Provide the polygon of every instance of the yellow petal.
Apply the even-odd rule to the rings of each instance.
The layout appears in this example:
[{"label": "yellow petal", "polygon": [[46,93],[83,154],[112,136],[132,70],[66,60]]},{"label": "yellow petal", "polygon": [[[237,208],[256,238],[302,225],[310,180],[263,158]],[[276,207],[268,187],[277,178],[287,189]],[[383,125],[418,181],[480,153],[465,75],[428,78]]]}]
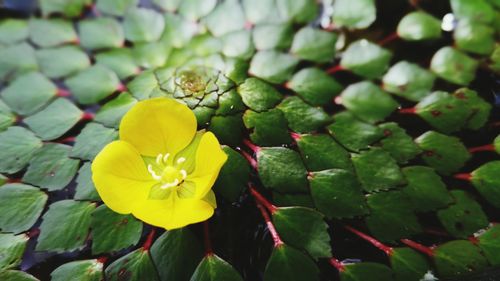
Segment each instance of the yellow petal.
[{"label": "yellow petal", "polygon": [[138,150],[141,155],[155,157],[159,154],[169,153],[173,155],[180,151],[189,144],[195,135],[197,126],[196,117],[186,105],[182,104],[171,98],[154,98],[148,100],[140,101],[129,110],[122,119],[120,126],[120,139],[129,142]]},{"label": "yellow petal", "polygon": [[187,225],[207,220],[209,218],[213,215],[214,211],[213,207],[208,203],[202,200],[194,199],[181,199],[175,193],[167,199],[163,200],[148,200],[144,202],[133,211],[133,215],[137,218],[147,223],[155,226],[162,227],[169,230],[183,227]]},{"label": "yellow petal", "polygon": [[196,155],[195,169],[194,172],[187,177],[186,181],[194,182],[196,186],[194,198],[202,198],[209,192],[217,177],[221,168],[227,159],[227,156],[222,149],[216,137],[210,132],[205,133],[200,141]]},{"label": "yellow petal", "polygon": [[148,171],[140,154],[132,145],[124,141],[114,141],[106,146],[101,150],[92,163],[92,179],[101,198],[108,207],[116,212],[124,214],[130,213],[136,205],[147,199],[150,189],[155,183]]}]

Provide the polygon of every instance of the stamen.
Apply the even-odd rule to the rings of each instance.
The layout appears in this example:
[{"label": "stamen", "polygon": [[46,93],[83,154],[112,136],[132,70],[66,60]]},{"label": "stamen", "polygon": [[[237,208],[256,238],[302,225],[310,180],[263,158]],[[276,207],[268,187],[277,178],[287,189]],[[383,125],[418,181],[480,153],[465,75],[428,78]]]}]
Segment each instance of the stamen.
[{"label": "stamen", "polygon": [[170,155],[171,154],[167,153],[163,156],[163,162],[166,163]]},{"label": "stamen", "polygon": [[187,175],[187,172],[183,169],[179,171],[181,172],[179,173],[181,173],[183,178],[182,177],[183,180],[186,179]]},{"label": "stamen", "polygon": [[156,163],[159,165],[162,163],[160,162],[162,159],[163,155],[161,153],[157,155],[156,159]]},{"label": "stamen", "polygon": [[177,160],[177,164],[180,164],[186,161],[186,158],[182,157],[181,157]]},{"label": "stamen", "polygon": [[157,175],[156,174],[151,164],[148,164],[148,172],[152,175],[153,179],[157,180],[161,180],[162,177]]},{"label": "stamen", "polygon": [[161,189],[165,189],[176,186],[179,184],[179,180],[177,179],[175,179],[174,182],[170,183],[167,183],[160,186]]}]

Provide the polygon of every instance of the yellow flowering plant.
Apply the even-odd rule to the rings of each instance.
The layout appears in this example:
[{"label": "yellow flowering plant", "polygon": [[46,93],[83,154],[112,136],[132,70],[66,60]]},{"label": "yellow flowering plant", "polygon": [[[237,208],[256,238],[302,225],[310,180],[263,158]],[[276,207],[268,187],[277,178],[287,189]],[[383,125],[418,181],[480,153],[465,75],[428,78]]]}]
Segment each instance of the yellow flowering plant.
[{"label": "yellow flowering plant", "polygon": [[132,214],[139,219],[149,224],[167,229],[174,229],[206,220],[212,216],[216,207],[215,195],[211,189],[221,168],[227,159],[217,139],[211,132],[197,131],[197,124],[195,116],[187,106],[173,99],[167,98],[156,98],[138,102],[126,113],[120,124],[119,140],[110,143],[97,155],[92,164],[92,179],[101,198],[108,207],[118,213],[125,214]]}]

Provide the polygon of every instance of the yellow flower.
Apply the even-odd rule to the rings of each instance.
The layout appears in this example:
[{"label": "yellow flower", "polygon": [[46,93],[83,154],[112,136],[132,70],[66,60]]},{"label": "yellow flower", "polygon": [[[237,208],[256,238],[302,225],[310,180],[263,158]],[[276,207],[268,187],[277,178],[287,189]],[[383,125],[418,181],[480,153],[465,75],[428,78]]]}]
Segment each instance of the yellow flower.
[{"label": "yellow flower", "polygon": [[196,131],[196,118],[189,108],[173,99],[165,98],[156,98],[139,102],[123,117],[120,126],[120,140],[110,143],[97,155],[92,164],[92,179],[100,196],[106,205],[117,213],[130,214],[147,223],[167,229],[179,228],[194,223],[206,220],[212,216],[216,207],[215,196],[211,188],[215,181],[228,156],[223,152],[217,139],[211,132]]}]

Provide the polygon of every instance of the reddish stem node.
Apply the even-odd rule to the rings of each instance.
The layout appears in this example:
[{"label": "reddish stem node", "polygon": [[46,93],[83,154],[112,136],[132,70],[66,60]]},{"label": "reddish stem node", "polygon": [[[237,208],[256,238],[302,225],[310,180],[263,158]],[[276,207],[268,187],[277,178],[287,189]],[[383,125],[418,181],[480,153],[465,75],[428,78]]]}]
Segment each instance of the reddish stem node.
[{"label": "reddish stem node", "polygon": [[486,145],[475,147],[470,148],[467,150],[471,153],[473,153],[485,151],[495,151],[495,146],[492,144],[488,144]]},{"label": "reddish stem node", "polygon": [[345,269],[345,265],[337,259],[333,257],[332,256],[329,260],[329,263],[334,267],[340,272],[343,272]]},{"label": "reddish stem node", "polygon": [[71,94],[68,90],[60,88],[58,88],[56,92],[56,96],[59,97],[67,97],[71,96]]},{"label": "reddish stem node", "polygon": [[151,248],[155,234],[156,234],[156,228],[154,227],[152,227],[142,247],[143,251],[149,251],[150,247]]},{"label": "reddish stem node", "polygon": [[252,167],[253,168],[256,170],[258,169],[258,165],[256,160],[248,153],[246,151],[240,150],[240,152],[249,163]]},{"label": "reddish stem node", "polygon": [[393,32],[378,42],[379,45],[382,46],[383,46],[391,42],[400,38],[397,32]]},{"label": "reddish stem node", "polygon": [[457,179],[467,181],[471,181],[472,177],[473,176],[469,173],[458,173],[460,174],[455,174],[453,177]]},{"label": "reddish stem node", "polygon": [[268,229],[271,235],[274,242],[274,247],[276,248],[280,247],[285,244],[284,243],[281,239],[272,222],[270,218],[268,213],[266,211],[265,207],[261,204],[257,202],[257,206],[263,217],[266,223]]},{"label": "reddish stem node", "polygon": [[250,141],[248,139],[244,139],[243,142],[243,143],[255,153],[258,153],[261,149],[260,147],[254,144]]},{"label": "reddish stem node", "polygon": [[21,183],[22,181],[22,179],[20,178],[9,178],[5,181],[8,183]]},{"label": "reddish stem node", "polygon": [[414,241],[407,239],[401,239],[401,242],[413,249],[423,253],[430,257],[432,257],[434,254],[434,250],[433,252],[432,248],[425,246]]},{"label": "reddish stem node", "polygon": [[416,110],[413,106],[412,108],[401,108],[397,111],[401,114],[416,114]]},{"label": "reddish stem node", "polygon": [[254,24],[252,22],[246,21],[244,25],[244,29],[249,30],[251,30],[253,28]]},{"label": "reddish stem node", "polygon": [[331,74],[333,74],[337,72],[343,71],[346,69],[344,68],[339,64],[327,69],[326,72],[326,73]]},{"label": "reddish stem node", "polygon": [[393,253],[393,248],[386,245],[382,243],[376,239],[360,231],[349,226],[345,226],[346,229],[375,246],[375,247],[379,249],[385,253],[389,256]]},{"label": "reddish stem node", "polygon": [[66,143],[75,142],[76,137],[72,136],[65,138],[59,141],[59,143]]},{"label": "reddish stem node", "polygon": [[102,263],[100,264],[105,264],[108,259],[108,257],[104,256],[100,256],[102,257],[97,258],[97,262]]},{"label": "reddish stem node", "polygon": [[342,105],[342,98],[339,94],[339,96],[336,96],[333,100],[333,102],[337,105]]},{"label": "reddish stem node", "polygon": [[118,92],[123,92],[127,91],[127,90],[126,86],[122,83],[119,83],[116,89]]},{"label": "reddish stem node", "polygon": [[36,228],[29,230],[26,234],[30,239],[39,235],[40,231],[40,229],[39,228]]},{"label": "reddish stem node", "polygon": [[258,203],[262,204],[271,214],[274,214],[277,210],[278,208],[274,205],[261,194],[251,185],[249,185],[249,189],[251,194],[255,199]]},{"label": "reddish stem node", "polygon": [[84,112],[82,115],[81,120],[88,121],[90,121],[94,119],[95,116],[96,115],[90,112]]},{"label": "reddish stem node", "polygon": [[204,221],[203,226],[204,232],[204,236],[205,252],[206,256],[210,256],[214,254],[211,242],[209,229],[209,225],[208,221]]},{"label": "reddish stem node", "polygon": [[469,238],[468,236],[468,240],[472,243],[476,245],[479,243],[479,239],[478,238],[474,236],[470,236]]},{"label": "reddish stem node", "polygon": [[294,132],[290,132],[291,137],[296,141],[300,140],[302,136],[303,135]]}]

